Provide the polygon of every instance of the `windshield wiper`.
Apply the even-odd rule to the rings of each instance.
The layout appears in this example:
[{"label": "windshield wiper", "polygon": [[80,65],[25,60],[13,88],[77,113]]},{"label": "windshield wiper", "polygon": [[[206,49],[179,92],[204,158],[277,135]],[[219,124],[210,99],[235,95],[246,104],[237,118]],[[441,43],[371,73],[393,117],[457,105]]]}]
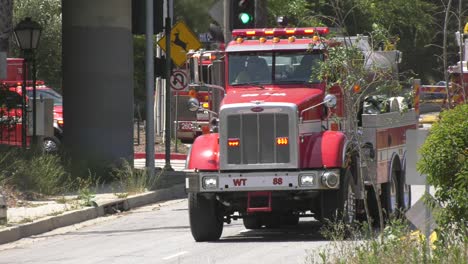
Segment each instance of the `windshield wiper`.
[{"label": "windshield wiper", "polygon": [[233,86],[249,85],[252,86],[257,87],[263,89],[265,89],[265,87],[259,83],[257,82],[251,83],[248,82],[244,83],[230,84]]}]

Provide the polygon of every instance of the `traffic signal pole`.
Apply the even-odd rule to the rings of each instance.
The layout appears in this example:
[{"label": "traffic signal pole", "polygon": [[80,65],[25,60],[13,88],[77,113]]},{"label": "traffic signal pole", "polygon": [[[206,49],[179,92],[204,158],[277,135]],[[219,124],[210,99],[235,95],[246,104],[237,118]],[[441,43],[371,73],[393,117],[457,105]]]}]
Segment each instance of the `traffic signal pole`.
[{"label": "traffic signal pole", "polygon": [[154,176],[155,170],[155,154],[154,147],[155,143],[154,122],[154,83],[155,85],[154,72],[153,35],[154,31],[153,24],[153,0],[146,0],[146,60],[145,59],[146,67],[146,80],[145,78],[146,86],[146,164],[147,172],[150,177]]},{"label": "traffic signal pole", "polygon": [[171,140],[171,116],[170,111],[171,91],[170,87],[171,65],[171,19],[169,15],[170,8],[168,3],[167,8],[168,12],[167,13],[168,15],[165,20],[165,26],[166,48],[166,81],[165,94],[166,92],[165,101],[165,112],[166,116],[165,123],[165,162],[164,171],[174,171],[170,164]]},{"label": "traffic signal pole", "polygon": [[231,0],[224,0],[224,4],[223,8],[224,12],[224,41],[226,44],[229,43],[229,42],[231,38],[231,15]]}]

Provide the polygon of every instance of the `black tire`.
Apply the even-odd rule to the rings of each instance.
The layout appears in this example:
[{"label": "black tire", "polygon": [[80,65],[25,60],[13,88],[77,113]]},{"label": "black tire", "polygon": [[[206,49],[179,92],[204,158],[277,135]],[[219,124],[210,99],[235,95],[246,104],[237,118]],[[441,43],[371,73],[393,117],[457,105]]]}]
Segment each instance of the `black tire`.
[{"label": "black tire", "polygon": [[403,212],[405,212],[411,208],[411,186],[405,183],[406,179],[406,173],[404,169],[401,173],[399,183],[398,181],[399,197],[399,204],[402,211]]},{"label": "black tire", "polygon": [[356,197],[354,191],[353,177],[351,168],[341,170],[340,183],[340,187],[338,191],[332,190],[323,192],[322,197],[322,214],[321,218],[323,222],[323,220],[327,219],[333,222],[342,222],[346,224],[350,224],[356,221]]},{"label": "black tire", "polygon": [[353,181],[353,176],[350,168],[343,171],[344,175],[343,180],[343,184],[341,184],[339,193],[340,201],[340,205],[338,209],[338,215],[340,218],[339,220],[346,224],[351,224],[355,222],[357,217],[356,212],[356,198]]},{"label": "black tire", "polygon": [[290,214],[288,215],[283,216],[282,222],[284,225],[291,226],[297,226],[299,223],[299,217],[298,215]]},{"label": "black tire", "polygon": [[43,140],[42,145],[42,149],[44,153],[56,153],[59,151],[60,145],[60,141],[57,137],[53,136],[51,137],[45,137]]},{"label": "black tire", "polygon": [[221,236],[223,228],[223,221],[222,216],[219,212],[219,205],[215,199],[210,199],[198,194],[194,193],[189,193],[188,197],[189,209],[189,216],[191,232],[193,237],[197,242],[210,241],[214,241],[218,240]]},{"label": "black tire", "polygon": [[396,216],[398,214],[400,206],[399,205],[399,196],[400,198],[397,176],[397,171],[392,169],[392,173],[390,179],[389,177],[389,182],[383,184],[382,189],[382,198],[381,196],[383,209],[385,210],[384,215],[387,220],[392,216]]},{"label": "black tire", "polygon": [[243,223],[245,228],[248,229],[260,229],[262,225],[261,217],[257,215],[248,215],[243,218]]},{"label": "black tire", "polygon": [[267,229],[273,229],[280,228],[281,226],[281,219],[280,215],[274,214],[268,214],[263,217],[263,221]]}]

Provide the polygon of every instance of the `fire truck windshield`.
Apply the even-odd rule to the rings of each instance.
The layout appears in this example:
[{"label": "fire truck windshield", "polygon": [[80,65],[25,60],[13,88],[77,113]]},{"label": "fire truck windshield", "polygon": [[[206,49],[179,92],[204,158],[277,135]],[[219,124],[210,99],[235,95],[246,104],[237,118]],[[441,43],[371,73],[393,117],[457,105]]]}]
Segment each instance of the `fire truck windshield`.
[{"label": "fire truck windshield", "polygon": [[305,51],[263,52],[245,52],[229,53],[229,84],[233,85],[264,84],[271,84],[315,83],[319,81],[311,78],[313,68],[318,66],[318,62],[323,60],[323,54],[319,53],[312,53]]}]

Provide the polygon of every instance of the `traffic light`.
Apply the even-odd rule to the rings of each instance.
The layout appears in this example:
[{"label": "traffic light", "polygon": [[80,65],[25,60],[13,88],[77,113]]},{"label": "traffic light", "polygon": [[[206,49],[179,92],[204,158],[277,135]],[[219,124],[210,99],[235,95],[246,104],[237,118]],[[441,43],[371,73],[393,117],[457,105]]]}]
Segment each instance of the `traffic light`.
[{"label": "traffic light", "polygon": [[233,3],[232,12],[233,29],[237,29],[254,28],[255,26],[255,0],[233,0],[232,3]]},{"label": "traffic light", "polygon": [[[146,33],[146,0],[132,0],[132,33],[136,35],[141,35]],[[164,0],[153,0],[153,20],[154,34],[156,34],[163,31],[163,4]]]}]

